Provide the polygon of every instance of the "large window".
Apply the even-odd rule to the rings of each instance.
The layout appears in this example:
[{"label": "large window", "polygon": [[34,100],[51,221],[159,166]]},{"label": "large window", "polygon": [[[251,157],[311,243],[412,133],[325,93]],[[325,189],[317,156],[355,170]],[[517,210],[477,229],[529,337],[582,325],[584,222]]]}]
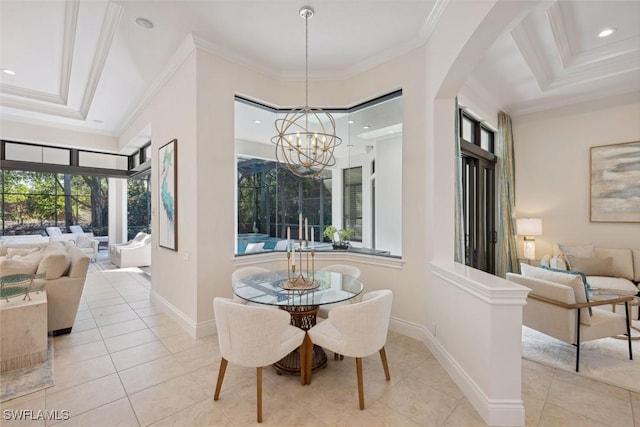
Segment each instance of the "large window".
[{"label": "large window", "polygon": [[238,176],[238,253],[245,253],[248,243],[263,243],[261,249],[274,250],[278,241],[286,238],[287,227],[291,228],[292,235],[297,236],[299,228],[299,213],[304,212],[316,242],[322,241],[322,230],[331,220],[331,174],[327,172],[318,179],[311,180],[295,176],[276,162],[267,160],[239,158],[237,166]]},{"label": "large window", "polygon": [[287,111],[238,97],[235,106],[235,145],[237,168],[236,194],[237,202],[236,255],[279,249],[278,242],[286,238],[287,227],[291,228],[292,239],[297,237],[299,213],[307,218],[317,244],[324,249],[333,250],[331,239],[324,235],[325,228],[331,226],[346,233],[351,246],[348,250],[375,255],[401,256],[402,252],[402,156],[402,102],[401,91],[349,108],[331,111],[336,123],[336,131],[343,143],[335,149],[336,165],[325,169],[319,179],[299,178],[288,172],[285,166],[277,163],[271,138],[275,132],[274,121]]},{"label": "large window", "polygon": [[41,234],[46,236],[45,227],[50,226],[58,226],[64,230],[70,225],[77,224],[97,235],[106,235],[108,223],[108,188],[106,178],[93,176],[9,170],[2,170],[2,235]]},{"label": "large window", "polygon": [[362,214],[363,210],[362,199],[363,192],[362,183],[362,166],[345,169],[343,171],[343,221],[347,229],[353,230],[351,241],[362,242]]},{"label": "large window", "polygon": [[150,174],[144,175],[146,176],[129,179],[127,183],[127,231],[128,239],[132,239],[139,232],[145,232],[151,235],[151,203],[150,180]]},{"label": "large window", "polygon": [[459,113],[461,126],[460,131],[461,166],[463,187],[463,211],[465,231],[465,264],[470,266],[494,274],[495,270],[495,246],[496,242],[495,219],[495,207],[496,177],[495,168],[497,157],[493,154],[494,148],[494,132],[476,118],[470,115],[461,109]]}]

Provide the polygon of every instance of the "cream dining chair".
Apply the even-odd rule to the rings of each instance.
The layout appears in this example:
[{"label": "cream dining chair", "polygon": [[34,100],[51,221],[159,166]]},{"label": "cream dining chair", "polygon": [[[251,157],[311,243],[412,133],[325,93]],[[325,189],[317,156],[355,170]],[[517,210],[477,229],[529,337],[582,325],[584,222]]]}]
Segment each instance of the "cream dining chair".
[{"label": "cream dining chair", "polygon": [[[321,270],[335,272],[349,275],[355,277],[357,280],[361,274],[361,270],[357,267],[351,265],[343,264],[333,264],[321,268]],[[327,318],[329,311],[339,306],[351,303],[359,302],[361,300],[361,296],[359,295],[346,302],[342,302],[331,304],[320,305],[318,310],[317,317],[325,319]]]},{"label": "cream dining chair", "polygon": [[[262,423],[262,367],[273,364],[300,346],[305,338],[305,331],[290,325],[290,315],[285,311],[244,305],[227,298],[218,297],[213,300],[213,304],[221,358],[217,382],[213,400],[218,401],[228,362],[245,367],[256,368],[257,412],[257,421]],[[300,353],[300,361],[301,367],[306,359],[306,347],[302,345]],[[300,378],[304,377],[303,371]]]},{"label": "cream dining chair", "polygon": [[261,305],[259,304],[249,303],[249,302],[239,297],[233,293],[233,287],[237,282],[243,278],[251,275],[260,273],[269,272],[270,270],[260,267],[251,266],[247,267],[243,267],[233,271],[231,278],[232,292],[234,301],[245,304],[254,305]]},{"label": "cream dining chair", "polygon": [[[329,312],[328,319],[319,323],[307,331],[309,338],[312,343],[339,354],[355,358],[356,364],[360,410],[364,408],[364,391],[362,365],[362,358],[379,352],[387,382],[390,377],[384,346],[386,342],[393,297],[392,290],[379,290],[369,292],[364,295],[361,302],[337,307]],[[305,349],[306,374],[311,375],[311,359],[309,350]]]}]

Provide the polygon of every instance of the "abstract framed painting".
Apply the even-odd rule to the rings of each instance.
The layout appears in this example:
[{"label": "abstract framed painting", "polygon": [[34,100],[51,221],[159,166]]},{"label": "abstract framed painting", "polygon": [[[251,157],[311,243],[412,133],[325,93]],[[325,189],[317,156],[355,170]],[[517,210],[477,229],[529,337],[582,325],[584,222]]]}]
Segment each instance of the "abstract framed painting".
[{"label": "abstract framed painting", "polygon": [[591,192],[590,203],[590,222],[640,222],[640,141],[591,147],[591,154],[590,163],[591,167],[590,188]]},{"label": "abstract framed painting", "polygon": [[177,181],[177,140],[175,139],[159,148],[159,177],[158,181],[160,201],[158,235],[159,246],[165,248],[177,251]]}]

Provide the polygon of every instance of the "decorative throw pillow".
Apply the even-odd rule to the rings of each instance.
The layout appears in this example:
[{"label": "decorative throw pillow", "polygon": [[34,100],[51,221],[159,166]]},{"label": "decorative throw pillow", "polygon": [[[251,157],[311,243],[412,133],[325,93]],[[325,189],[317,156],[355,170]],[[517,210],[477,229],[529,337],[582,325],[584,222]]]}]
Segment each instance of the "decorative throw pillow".
[{"label": "decorative throw pillow", "polygon": [[7,258],[19,257],[27,255],[38,252],[42,249],[38,247],[33,247],[35,248],[7,248]]},{"label": "decorative throw pillow", "polygon": [[66,242],[58,241],[55,241],[51,242],[45,247],[44,252],[50,251],[61,250],[65,250],[66,248]]},{"label": "decorative throw pillow", "polygon": [[595,250],[593,244],[579,245],[571,245],[557,244],[562,254],[566,256],[571,255],[584,258],[591,258],[595,257]]},{"label": "decorative throw pillow", "polygon": [[587,276],[614,276],[613,264],[613,260],[611,257],[603,258],[584,258],[568,255],[567,257],[571,270],[579,271],[583,273]]},{"label": "decorative throw pillow", "polygon": [[92,248],[93,246],[93,241],[91,238],[81,235],[79,235],[76,240],[76,245],[81,248]]},{"label": "decorative throw pillow", "polygon": [[[524,276],[536,278],[564,285],[573,288],[576,303],[583,303],[588,302],[587,296],[582,278],[578,275],[548,270],[543,268],[534,267],[524,263],[521,263],[521,267],[522,275]],[[591,325],[591,318],[589,310],[580,310],[580,323],[587,325]]]},{"label": "decorative throw pillow", "polygon": [[34,253],[13,258],[6,258],[0,262],[0,275],[3,276],[17,274],[35,274],[42,257],[42,255],[39,251]]},{"label": "decorative throw pillow", "polygon": [[48,251],[44,256],[37,269],[37,274],[46,273],[46,278],[47,280],[60,278],[62,276],[67,272],[71,264],[71,258],[65,250],[60,250],[56,251]]},{"label": "decorative throw pillow", "polygon": [[[585,274],[579,271],[573,270],[558,269],[547,267],[541,265],[538,267],[552,271],[567,274],[577,275],[581,277],[585,290],[585,294],[588,302],[591,294],[591,287],[587,279]],[[589,313],[592,314],[592,309],[593,308],[589,307]]]},{"label": "decorative throw pillow", "polygon": [[613,260],[613,272],[612,276],[625,278],[629,280],[634,280],[634,271],[632,250],[630,249],[595,248],[595,258],[604,258],[611,257]]}]

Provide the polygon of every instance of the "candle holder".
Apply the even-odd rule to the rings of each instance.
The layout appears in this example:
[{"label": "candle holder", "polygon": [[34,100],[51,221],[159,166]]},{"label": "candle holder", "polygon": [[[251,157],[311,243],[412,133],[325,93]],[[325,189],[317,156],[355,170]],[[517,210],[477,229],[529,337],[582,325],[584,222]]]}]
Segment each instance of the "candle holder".
[{"label": "candle holder", "polygon": [[[287,251],[288,279],[283,285],[285,285],[286,289],[299,289],[301,290],[318,288],[318,283],[315,279],[315,264],[314,260],[315,256],[315,248],[309,248],[307,239],[303,242],[307,250],[303,250],[302,241],[296,255],[295,246],[292,251]],[[300,269],[296,271],[295,257],[297,256]],[[305,253],[304,258],[303,257],[303,252]]]}]

